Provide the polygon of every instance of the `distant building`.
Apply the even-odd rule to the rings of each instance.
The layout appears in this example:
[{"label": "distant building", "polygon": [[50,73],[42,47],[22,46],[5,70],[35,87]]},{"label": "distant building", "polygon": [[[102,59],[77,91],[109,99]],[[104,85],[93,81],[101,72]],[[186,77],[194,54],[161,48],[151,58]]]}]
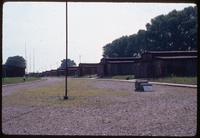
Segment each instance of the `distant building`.
[{"label": "distant building", "polygon": [[[110,58],[102,58],[100,62],[101,63],[80,63],[78,67],[68,67],[67,70],[67,75],[70,76],[79,76],[92,75],[96,74],[100,77],[112,76],[119,75],[134,75],[136,79],[137,78],[153,78],[173,76],[196,76],[197,74],[197,51],[147,51],[139,57],[132,57]],[[46,71],[40,74],[42,76],[65,76],[66,69],[58,69],[54,70]]]},{"label": "distant building", "polygon": [[98,74],[97,73],[97,69],[99,64],[97,63],[80,63],[79,66],[79,76],[90,75]]},{"label": "distant building", "polygon": [[[60,69],[53,70],[45,71],[41,73],[40,74],[41,77],[48,76],[65,76],[66,74],[66,69],[64,69],[58,68]],[[68,67],[67,70],[67,75],[70,76],[78,76],[79,72],[79,67]]]},{"label": "distant building", "polygon": [[65,76],[65,69],[59,69],[61,68],[57,69],[58,73],[57,75],[60,76]]},{"label": "distant building", "polygon": [[67,69],[68,73],[67,72],[68,76],[78,76],[79,72],[79,67],[68,67],[68,71]]},{"label": "distant building", "polygon": [[135,67],[133,66],[135,62],[139,60],[141,58],[131,57],[122,57],[120,58],[102,58],[101,61],[98,66],[98,76],[102,77],[105,76],[123,75],[127,75],[132,74],[135,72]]},{"label": "distant building", "polygon": [[149,78],[162,77],[173,76],[171,75],[178,76],[193,76],[197,75],[197,51],[149,51],[143,54],[142,54],[141,58],[128,57],[116,58],[102,58],[98,68],[98,76],[102,77],[106,76],[123,75],[133,75],[137,78]]},{"label": "distant building", "polygon": [[41,77],[52,76],[58,76],[58,70],[51,70],[49,71],[45,71],[40,74]]}]

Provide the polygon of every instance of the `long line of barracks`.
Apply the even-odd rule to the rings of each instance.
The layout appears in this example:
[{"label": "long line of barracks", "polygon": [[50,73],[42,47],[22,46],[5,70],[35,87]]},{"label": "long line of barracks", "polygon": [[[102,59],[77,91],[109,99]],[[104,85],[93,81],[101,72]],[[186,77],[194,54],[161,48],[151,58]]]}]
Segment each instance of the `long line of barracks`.
[{"label": "long line of barracks", "polygon": [[[165,77],[173,75],[176,76],[196,76],[197,74],[197,51],[148,51],[141,55],[141,57],[132,57],[110,58],[102,58],[100,62],[101,63],[80,63],[79,66],[75,67],[68,67],[67,70],[67,75],[70,76],[79,76],[92,75],[96,75],[99,77],[111,76],[120,75],[134,75],[136,79],[137,78],[150,78]],[[57,69],[59,70],[54,70],[46,71],[41,73],[40,76],[61,76],[65,75],[66,71],[65,69]]]}]

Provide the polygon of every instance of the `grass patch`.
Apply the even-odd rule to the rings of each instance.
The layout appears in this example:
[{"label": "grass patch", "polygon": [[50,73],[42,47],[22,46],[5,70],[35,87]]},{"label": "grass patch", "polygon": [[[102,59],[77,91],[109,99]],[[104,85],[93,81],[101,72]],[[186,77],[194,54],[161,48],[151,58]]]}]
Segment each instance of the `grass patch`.
[{"label": "grass patch", "polygon": [[186,84],[197,85],[197,77],[167,77],[165,78],[152,79],[148,79],[149,81],[162,82],[173,83]]},{"label": "grass patch", "polygon": [[[171,76],[173,77],[158,78],[141,78],[139,79],[143,79],[151,81],[160,82],[173,83],[184,84],[197,85],[197,77],[181,77]],[[115,79],[126,80],[135,79],[134,75],[117,75],[119,76],[105,77],[103,78],[105,79]]]},{"label": "grass patch", "polygon": [[[3,85],[8,84],[22,83],[24,82],[23,78],[24,79],[23,77],[8,77],[6,78],[2,78],[2,83]],[[38,80],[41,78],[35,77],[27,77],[25,82],[30,81]]]},{"label": "grass patch", "polygon": [[2,99],[3,106],[37,106],[42,107],[40,106],[63,107],[84,107],[91,106],[95,107],[96,106],[100,107],[102,106],[106,106],[113,103],[114,102],[110,100],[106,100],[107,95],[108,96],[129,96],[129,92],[126,92],[114,91],[110,89],[100,89],[93,86],[94,81],[92,80],[69,79],[68,82],[68,95],[69,99],[67,100],[63,100],[63,98],[65,91],[65,85],[64,83],[52,85],[48,87],[38,88],[30,90],[24,90],[14,93],[13,94],[8,96],[4,96]]},{"label": "grass patch", "polygon": [[128,80],[135,79],[135,76],[133,75],[116,75],[118,76],[106,77],[104,78],[107,79],[105,78],[109,79],[115,79],[124,80]]},{"label": "grass patch", "polygon": [[97,75],[95,74],[91,75],[78,76],[80,77],[78,78],[97,78]]}]

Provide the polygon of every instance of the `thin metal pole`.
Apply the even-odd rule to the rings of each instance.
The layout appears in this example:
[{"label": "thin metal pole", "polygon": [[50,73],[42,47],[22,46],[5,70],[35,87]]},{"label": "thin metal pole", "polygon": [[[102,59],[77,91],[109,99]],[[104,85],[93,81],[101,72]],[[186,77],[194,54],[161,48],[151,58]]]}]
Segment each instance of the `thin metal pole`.
[{"label": "thin metal pole", "polygon": [[35,49],[33,47],[33,73],[35,73]]},{"label": "thin metal pole", "polygon": [[25,60],[26,64],[25,73],[25,77],[28,71],[27,67],[28,69],[28,65],[27,62],[28,64],[27,59],[26,46],[26,40],[25,43]]},{"label": "thin metal pole", "polygon": [[68,21],[67,17],[68,19],[67,14],[68,14],[67,9],[68,11],[67,5],[67,1],[66,3],[66,60],[65,73],[65,94],[64,99],[68,99],[67,92],[67,82],[68,68],[67,61],[68,57],[67,59],[68,53],[68,26],[67,23]]},{"label": "thin metal pole", "polygon": [[81,63],[81,55],[79,55],[79,63]]},{"label": "thin metal pole", "polygon": [[7,69],[6,68],[8,67],[4,66],[5,68],[4,67],[5,75],[5,79],[6,77],[6,71]]},{"label": "thin metal pole", "polygon": [[32,70],[32,62],[31,53],[31,49],[29,52],[30,56],[29,54],[30,61],[29,66],[30,64],[30,73]]}]

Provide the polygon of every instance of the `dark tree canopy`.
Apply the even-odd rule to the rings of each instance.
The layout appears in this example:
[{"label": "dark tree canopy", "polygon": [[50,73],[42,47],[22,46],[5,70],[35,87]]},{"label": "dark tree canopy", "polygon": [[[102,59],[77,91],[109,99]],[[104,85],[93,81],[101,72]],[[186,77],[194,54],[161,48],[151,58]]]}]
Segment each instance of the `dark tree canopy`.
[{"label": "dark tree canopy", "polygon": [[127,57],[138,56],[143,53],[143,52],[152,50],[153,51],[162,51],[185,50],[197,50],[197,8],[196,6],[194,7],[189,7],[185,8],[181,11],[178,11],[174,10],[169,13],[166,15],[160,15],[152,19],[151,18],[151,22],[146,24],[146,30],[140,30],[135,34],[128,36],[122,36],[122,37],[115,40],[110,43],[105,45],[103,48],[103,57]]},{"label": "dark tree canopy", "polygon": [[[76,63],[73,61],[75,60],[67,59],[67,66],[70,67],[76,66]],[[66,67],[66,59],[63,59],[61,62],[61,66],[59,68],[61,69],[65,69]]]},{"label": "dark tree canopy", "polygon": [[14,56],[12,57],[8,57],[8,58],[5,64],[6,66],[10,66],[17,67],[26,68],[26,63],[25,59],[21,56]]}]

